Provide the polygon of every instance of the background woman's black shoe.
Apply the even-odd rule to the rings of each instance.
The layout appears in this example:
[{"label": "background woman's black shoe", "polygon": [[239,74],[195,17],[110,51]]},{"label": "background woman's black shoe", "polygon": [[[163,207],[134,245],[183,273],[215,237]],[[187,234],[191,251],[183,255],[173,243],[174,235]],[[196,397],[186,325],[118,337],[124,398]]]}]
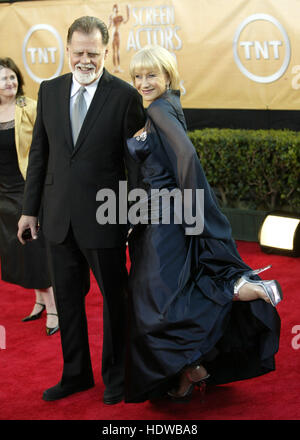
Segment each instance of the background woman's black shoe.
[{"label": "background woman's black shoe", "polygon": [[[58,331],[59,329],[59,325],[56,326],[52,328],[46,326],[46,332],[48,336],[52,335]],[[47,313],[47,315],[53,315],[57,316],[57,313]]]},{"label": "background woman's black shoe", "polygon": [[42,307],[41,311],[36,314],[30,315],[22,319],[22,323],[23,322],[33,321],[39,319],[41,316],[46,307],[45,308],[45,304],[39,303],[37,302],[35,303],[39,305],[42,306]]}]

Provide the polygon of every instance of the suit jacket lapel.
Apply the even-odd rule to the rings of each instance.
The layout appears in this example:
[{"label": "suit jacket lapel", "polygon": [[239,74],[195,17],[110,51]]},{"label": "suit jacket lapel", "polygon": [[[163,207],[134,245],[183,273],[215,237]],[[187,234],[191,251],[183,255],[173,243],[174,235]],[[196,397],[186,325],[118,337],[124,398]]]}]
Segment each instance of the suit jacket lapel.
[{"label": "suit jacket lapel", "polygon": [[62,95],[61,93],[62,99],[62,121],[65,121],[64,127],[66,140],[69,148],[72,153],[74,149],[73,145],[73,141],[72,132],[70,117],[70,97],[72,81],[72,75],[71,73],[67,75],[66,74],[65,82],[62,83]]},{"label": "suit jacket lapel", "polygon": [[96,121],[99,115],[102,110],[111,90],[111,86],[112,76],[104,69],[103,75],[100,80],[94,96],[87,113],[77,140],[75,148],[73,154],[75,154],[80,148],[87,137],[93,125]]}]

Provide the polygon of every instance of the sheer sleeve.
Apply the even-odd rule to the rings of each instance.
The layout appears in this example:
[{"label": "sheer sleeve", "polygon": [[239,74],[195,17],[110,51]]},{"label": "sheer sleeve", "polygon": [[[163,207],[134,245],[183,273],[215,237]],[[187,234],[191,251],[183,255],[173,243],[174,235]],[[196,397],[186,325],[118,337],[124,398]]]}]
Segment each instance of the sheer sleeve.
[{"label": "sheer sleeve", "polygon": [[[185,207],[191,210],[193,219],[201,217],[203,227],[200,233],[204,236],[214,238],[227,239],[231,238],[231,229],[226,217],[219,210],[215,196],[208,183],[196,151],[186,132],[183,117],[169,101],[165,99],[159,99],[151,104],[148,109],[149,118],[153,125],[162,145],[163,149],[167,156],[172,171],[176,180],[178,188],[180,189],[184,198],[184,191],[190,188],[192,194],[190,202],[186,197],[184,199]],[[189,235],[199,235],[192,232],[187,232],[187,227],[185,232]],[[203,197],[203,202],[201,206],[199,198]]]},{"label": "sheer sleeve", "polygon": [[162,99],[155,102],[148,108],[148,114],[156,129],[169,159],[171,163],[173,172],[175,172],[175,176],[178,187],[182,190],[189,188],[195,188],[195,183],[194,174],[190,168],[196,165],[194,164],[199,161],[194,147],[187,135],[183,126],[179,120],[175,108],[167,101]]}]

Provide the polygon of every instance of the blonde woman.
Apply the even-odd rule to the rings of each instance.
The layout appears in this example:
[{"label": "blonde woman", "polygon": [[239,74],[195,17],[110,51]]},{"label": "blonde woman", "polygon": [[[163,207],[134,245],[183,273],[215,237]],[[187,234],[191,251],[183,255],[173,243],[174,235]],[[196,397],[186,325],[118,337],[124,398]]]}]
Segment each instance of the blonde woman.
[{"label": "blonde woman", "polygon": [[28,289],[35,289],[35,303],[30,315],[23,319],[24,322],[32,321],[41,317],[45,309],[47,314],[46,331],[47,335],[51,335],[57,332],[59,328],[52,287],[49,278],[46,251],[42,237],[35,241],[28,242],[26,246],[22,246],[17,239],[17,224],[21,214],[24,186],[32,135],[36,114],[36,101],[24,96],[23,87],[24,81],[20,70],[11,58],[0,58],[0,251],[2,280],[19,285]]},{"label": "blonde woman", "polygon": [[[282,298],[281,288],[277,280],[263,281],[256,275],[263,270],[252,271],[241,259],[232,238],[230,225],[219,209],[213,193],[207,181],[196,152],[187,135],[184,116],[180,102],[179,79],[175,58],[165,49],[159,46],[147,46],[135,54],[131,62],[130,71],[134,85],[148,105],[146,126],[127,141],[129,152],[140,168],[140,179],[138,186],[147,193],[145,208],[151,207],[147,224],[135,224],[129,237],[131,268],[129,279],[129,327],[127,351],[126,402],[139,402],[166,395],[178,402],[184,402],[189,400],[195,387],[203,389],[206,382],[219,384],[258,376],[275,370],[274,358],[279,342],[280,320],[275,307]],[[177,200],[169,198],[169,204],[160,204],[156,198],[156,190],[164,190],[165,195],[176,189],[185,208],[190,209],[189,216],[183,216],[181,223],[175,220]],[[197,189],[204,190],[200,193],[204,198],[204,209],[199,209]],[[204,219],[203,225],[193,225],[190,219],[196,218],[198,212],[200,222]],[[191,190],[192,197],[186,196],[185,190]],[[166,212],[170,221],[162,221]]]}]

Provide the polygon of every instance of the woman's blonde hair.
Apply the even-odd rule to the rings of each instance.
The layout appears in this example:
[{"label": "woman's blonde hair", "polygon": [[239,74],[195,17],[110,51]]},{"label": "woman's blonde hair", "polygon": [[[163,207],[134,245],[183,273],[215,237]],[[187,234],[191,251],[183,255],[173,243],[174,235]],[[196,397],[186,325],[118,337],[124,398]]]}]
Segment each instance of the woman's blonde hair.
[{"label": "woman's blonde hair", "polygon": [[175,57],[166,49],[161,46],[157,45],[147,45],[138,51],[132,58],[130,64],[130,74],[134,85],[135,81],[135,74],[139,72],[143,69],[153,69],[157,68],[161,72],[163,72],[167,74],[170,80],[170,88],[175,90],[179,88],[179,84],[180,80]]}]

